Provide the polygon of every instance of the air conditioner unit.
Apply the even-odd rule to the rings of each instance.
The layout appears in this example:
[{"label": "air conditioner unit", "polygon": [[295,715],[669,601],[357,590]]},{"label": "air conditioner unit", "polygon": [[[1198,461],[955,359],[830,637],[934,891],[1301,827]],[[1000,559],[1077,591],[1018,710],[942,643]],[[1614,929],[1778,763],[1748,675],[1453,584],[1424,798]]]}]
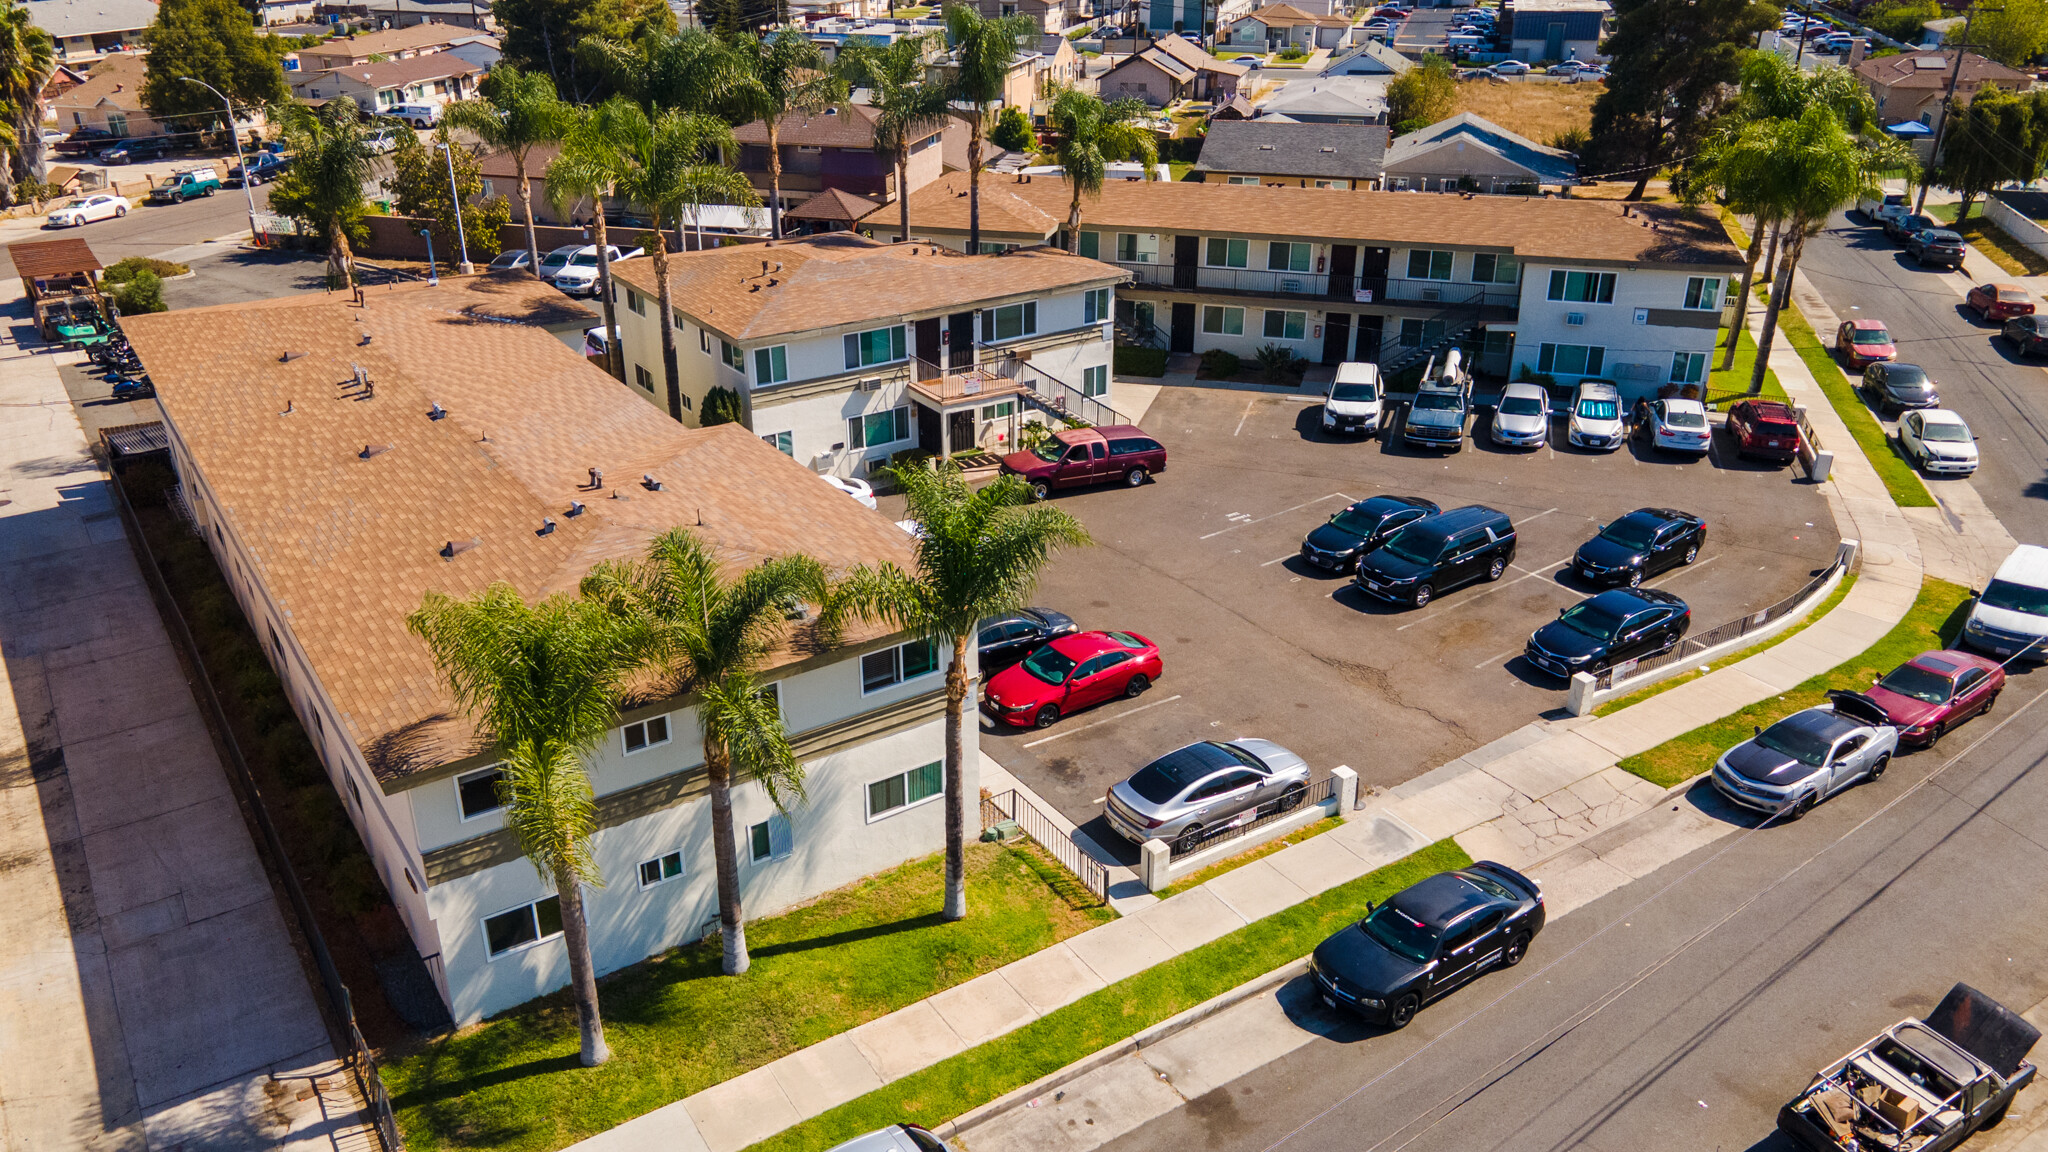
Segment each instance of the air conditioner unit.
[{"label": "air conditioner unit", "polygon": [[1442,297],[1442,290],[1439,288],[1426,288],[1421,290],[1421,299],[1425,301],[1440,301]]},{"label": "air conditioner unit", "polygon": [[1567,326],[1583,326],[1585,323],[1585,314],[1573,312],[1575,313],[1567,313],[1564,321]]},{"label": "air conditioner unit", "polygon": [[883,377],[867,377],[859,380],[857,388],[861,391],[879,391],[883,384]]}]

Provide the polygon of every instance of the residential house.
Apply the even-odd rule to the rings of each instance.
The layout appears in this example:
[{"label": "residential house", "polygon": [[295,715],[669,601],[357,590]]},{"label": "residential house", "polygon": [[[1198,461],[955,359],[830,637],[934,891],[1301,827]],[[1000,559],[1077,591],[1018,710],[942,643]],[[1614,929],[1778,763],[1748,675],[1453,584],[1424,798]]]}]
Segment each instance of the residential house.
[{"label": "residential house", "polygon": [[[1703,383],[1731,277],[1741,272],[1744,260],[1713,218],[1687,209],[1584,200],[1361,192],[1338,196],[1319,190],[1202,183],[1116,182],[1084,204],[1079,253],[1116,265],[1135,281],[1118,292],[1118,319],[1176,353],[1226,349],[1248,359],[1269,343],[1321,362],[1376,361],[1391,374],[1455,343],[1470,348],[1479,369],[1497,376],[1540,373],[1566,385],[1589,376],[1615,380],[1630,398],[1669,382]],[[984,238],[1020,244],[1054,242],[1064,228],[1070,193],[1062,180],[985,181],[980,199]],[[950,176],[912,195],[911,210],[920,234],[954,247],[963,244],[967,222],[960,177]]]},{"label": "residential house", "polygon": [[1547,188],[1568,188],[1578,183],[1577,158],[1573,154],[1538,144],[1471,113],[1460,113],[1423,129],[1395,138],[1384,159],[1386,190],[1446,191],[1457,190],[1533,195]]},{"label": "residential house", "polygon": [[396,29],[431,23],[463,28],[473,31],[487,31],[493,24],[491,5],[469,0],[369,0],[361,6],[368,20]]},{"label": "residential house", "polygon": [[1096,12],[1093,0],[977,0],[977,7],[984,17],[1025,16],[1033,21],[1043,33],[1060,34],[1093,18]]},{"label": "residential house", "polygon": [[[463,598],[503,581],[529,600],[573,591],[596,560],[636,556],[656,533],[685,527],[707,543],[728,572],[801,551],[840,571],[862,564],[911,564],[908,536],[737,426],[685,429],[635,397],[569,346],[596,315],[527,277],[511,275],[367,288],[361,306],[344,294],[317,294],[127,318],[123,325],[154,380],[184,505],[230,586],[456,1023],[465,1025],[567,984],[568,965],[553,888],[521,854],[498,793],[498,751],[456,702],[405,618],[432,592]],[[781,812],[755,780],[732,788],[742,898],[749,916],[763,916],[943,847],[943,671],[931,640],[858,623],[832,641],[808,618],[782,628],[761,671],[806,770],[807,797]],[[593,959],[600,975],[698,938],[716,921],[715,855],[694,695],[652,675],[633,684],[610,733],[581,759],[594,787],[593,863],[607,883],[583,889]],[[972,756],[962,783],[970,798],[978,788]]]},{"label": "residential house", "polygon": [[1347,75],[1290,81],[1256,108],[1259,118],[1283,117],[1297,122],[1359,125],[1388,123],[1386,89],[1392,78],[1381,76],[1353,76]]},{"label": "residential house", "polygon": [[1209,120],[1250,120],[1256,115],[1253,103],[1241,92],[1225,101],[1218,102],[1209,116]]},{"label": "residential house", "polygon": [[1290,3],[1275,3],[1256,8],[1227,25],[1226,40],[1229,45],[1266,50],[1279,50],[1292,47],[1312,52],[1318,49],[1336,49],[1344,44],[1352,26],[1348,17],[1310,13]]},{"label": "residential house", "polygon": [[806,235],[850,230],[862,219],[872,214],[882,206],[878,202],[835,188],[829,188],[812,196],[783,214],[784,233]]},{"label": "residential house", "polygon": [[1155,35],[1170,33],[1185,34],[1204,39],[1215,34],[1217,18],[1210,15],[1210,0],[1135,0],[1144,7],[1144,27]]},{"label": "residential house", "polygon": [[1855,74],[1876,101],[1879,120],[1888,125],[1916,120],[1938,133],[1952,73],[1956,102],[1966,104],[1987,85],[2018,93],[2032,88],[2033,77],[1972,52],[1962,52],[1959,68],[1956,48],[1867,58],[1855,68]]},{"label": "residential house", "polygon": [[[1100,398],[1108,391],[1114,287],[1125,273],[1104,263],[1044,247],[970,257],[927,242],[895,243],[837,231],[821,236],[672,255],[670,273],[684,421],[693,423],[711,387],[724,387],[741,395],[752,432],[814,471],[844,476],[869,476],[907,449],[943,454],[1013,445],[1033,392]],[[624,297],[617,313],[628,376],[649,406],[668,411],[653,262],[635,258],[612,266]],[[883,207],[865,223],[893,235],[897,207]],[[924,217],[913,210],[913,228],[922,232]]]},{"label": "residential house", "polygon": [[141,54],[123,53],[105,57],[95,64],[84,83],[68,89],[51,100],[51,112],[59,129],[68,133],[84,127],[102,130],[115,137],[155,135],[168,130],[151,117],[142,104],[140,93],[146,77],[146,62]]},{"label": "residential house", "polygon": [[1137,98],[1156,108],[1180,99],[1227,101],[1239,93],[1240,82],[1249,71],[1248,66],[1218,59],[1178,34],[1169,34],[1117,63],[1097,78],[1097,92],[1106,100]]},{"label": "residential house", "polygon": [[[848,104],[813,113],[788,113],[778,121],[777,145],[781,158],[780,189],[785,209],[832,188],[887,204],[898,196],[892,157],[876,150],[874,126],[878,114],[870,105]],[[908,153],[905,179],[912,190],[940,177],[945,168],[943,135],[959,134],[964,155],[967,124],[951,117],[946,126],[912,143]],[[733,130],[741,149],[736,166],[747,177],[765,204],[770,192],[770,169],[766,123],[756,120]]]},{"label": "residential house", "polygon": [[438,109],[474,95],[484,69],[453,53],[435,52],[386,61],[349,66],[311,74],[289,75],[295,93],[308,100],[350,97],[367,112],[383,113],[400,104],[426,105]]},{"label": "residential house", "polygon": [[444,24],[419,24],[412,26],[333,38],[286,55],[284,59],[286,70],[310,73],[406,59],[443,51],[460,42],[473,40],[477,33],[472,29]]},{"label": "residential house", "polygon": [[1282,118],[1212,122],[1194,170],[1207,182],[1365,191],[1377,186],[1389,137],[1385,126],[1290,122]]},{"label": "residential house", "polygon": [[1085,77],[1087,60],[1066,36],[1048,32],[1042,36],[1038,47],[1040,92],[1062,87],[1079,86]]},{"label": "residential house", "polygon": [[1506,34],[1513,58],[1533,63],[1546,61],[1581,60],[1590,61],[1599,58],[1599,46],[1606,34],[1613,14],[1610,0],[1504,0]]},{"label": "residential house", "polygon": [[87,65],[112,53],[143,51],[143,34],[156,18],[157,6],[152,0],[25,0],[22,4],[32,25],[41,28],[52,36],[56,63],[68,65]]},{"label": "residential house", "polygon": [[[535,224],[583,227],[595,213],[590,199],[580,198],[558,209],[547,193],[546,166],[559,154],[559,144],[539,144],[529,150],[526,164]],[[684,231],[751,236],[768,234],[768,214],[765,208],[745,208],[728,205],[703,205],[694,217],[683,221]],[[506,151],[486,154],[479,160],[480,196],[485,199],[502,196],[511,205],[512,224],[525,223],[518,201],[518,174],[513,155]],[[636,204],[607,203],[607,219],[613,227],[645,228],[650,220],[645,208]],[[628,248],[630,236],[611,235],[612,242]]]},{"label": "residential house", "polygon": [[1416,64],[1379,40],[1368,39],[1347,49],[1333,53],[1319,75],[1326,78],[1335,77],[1378,76],[1390,79],[1412,69]]}]

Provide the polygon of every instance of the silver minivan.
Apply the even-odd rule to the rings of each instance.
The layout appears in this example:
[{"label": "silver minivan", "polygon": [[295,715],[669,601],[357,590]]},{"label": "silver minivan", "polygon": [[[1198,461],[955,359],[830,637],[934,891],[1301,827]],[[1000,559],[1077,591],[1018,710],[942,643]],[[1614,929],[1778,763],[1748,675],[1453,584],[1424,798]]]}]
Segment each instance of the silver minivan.
[{"label": "silver minivan", "polygon": [[2002,563],[1976,599],[1963,629],[1962,640],[1966,646],[2004,658],[2024,654],[2024,659],[2048,660],[2048,548],[2034,545],[2019,545]]}]

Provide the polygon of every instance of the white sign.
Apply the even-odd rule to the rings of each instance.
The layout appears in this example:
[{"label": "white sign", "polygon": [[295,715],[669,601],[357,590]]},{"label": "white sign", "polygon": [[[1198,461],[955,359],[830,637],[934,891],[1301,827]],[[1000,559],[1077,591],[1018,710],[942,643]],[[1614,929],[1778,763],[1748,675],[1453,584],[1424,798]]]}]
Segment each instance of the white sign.
[{"label": "white sign", "polygon": [[1354,288],[1354,301],[1358,303],[1373,303],[1374,290],[1369,288]]},{"label": "white sign", "polygon": [[257,232],[265,234],[297,234],[297,223],[292,217],[259,213],[254,216],[255,227]]}]

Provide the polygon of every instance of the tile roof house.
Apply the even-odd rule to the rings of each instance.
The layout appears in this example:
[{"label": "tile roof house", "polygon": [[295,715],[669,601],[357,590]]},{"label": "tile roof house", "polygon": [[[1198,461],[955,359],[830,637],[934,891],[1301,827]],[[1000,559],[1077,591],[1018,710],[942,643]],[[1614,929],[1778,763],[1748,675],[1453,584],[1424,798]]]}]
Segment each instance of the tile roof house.
[{"label": "tile roof house", "polygon": [[[460,710],[405,617],[433,592],[462,598],[504,582],[529,601],[574,590],[595,562],[640,556],[655,534],[685,527],[707,542],[728,571],[801,550],[837,571],[859,564],[909,563],[908,537],[885,517],[862,507],[738,426],[684,429],[636,398],[569,346],[595,315],[531,279],[514,275],[368,288],[360,301],[325,293],[130,318],[129,334],[154,380],[185,501],[257,635],[456,1022],[467,1023],[563,985],[568,977],[549,886],[521,856],[497,797],[493,741]],[[941,676],[931,643],[859,624],[834,641],[800,620],[775,637],[763,670],[808,773],[808,801],[780,814],[755,782],[734,786],[747,911],[759,916],[943,845],[943,806],[927,803],[943,749]],[[611,735],[582,757],[596,794],[595,860],[612,885],[587,890],[594,961],[605,972],[697,937],[716,912],[708,806],[692,693],[658,675],[634,682]],[[909,771],[923,787],[893,802],[868,785]],[[680,873],[659,861],[679,851]]]},{"label": "tile roof house", "polygon": [[1226,101],[1238,94],[1240,82],[1250,69],[1244,65],[1218,59],[1178,34],[1167,34],[1135,54],[1129,55],[1097,78],[1097,90],[1105,100],[1136,97],[1157,108],[1181,98]]},{"label": "tile roof house", "polygon": [[1319,75],[1324,77],[1343,76],[1396,76],[1414,68],[1414,63],[1381,41],[1369,39],[1347,50],[1333,53]]},{"label": "tile roof house", "polygon": [[1916,120],[1938,131],[1951,75],[1955,75],[1955,94],[1960,103],[1966,104],[1987,85],[2018,93],[2032,89],[2033,77],[1980,55],[1955,49],[1917,51],[1865,59],[1853,71],[1876,101],[1879,120],[1886,125]]},{"label": "tile roof house", "polygon": [[1537,144],[1472,113],[1462,113],[1394,139],[1384,158],[1385,187],[1391,190],[1435,191],[1461,189],[1490,193],[1533,194],[1546,187],[1569,187],[1578,184],[1577,158],[1571,153]]},{"label": "tile roof house", "polygon": [[86,64],[118,51],[142,52],[144,31],[154,22],[158,6],[151,0],[24,0],[23,6],[31,23],[51,34],[58,64]]},{"label": "tile roof house", "polygon": [[[874,125],[878,113],[866,104],[846,104],[815,113],[789,112],[778,121],[777,144],[781,157],[781,193],[785,210],[829,188],[885,203],[895,200],[897,179],[892,158],[876,151]],[[968,130],[965,120],[949,116],[946,126],[911,144],[904,178],[913,191],[945,172],[949,153],[956,145],[964,157]],[[742,149],[734,166],[746,175],[765,204],[771,187],[766,124],[759,120],[738,126],[733,132]],[[990,161],[1002,151],[984,143]]]},{"label": "tile roof house", "polygon": [[1363,190],[1375,187],[1380,176],[1389,132],[1384,126],[1286,122],[1268,118],[1246,120],[1222,120],[1211,124],[1194,171],[1210,182]]},{"label": "tile roof house", "polygon": [[428,23],[330,39],[287,55],[287,71],[295,60],[298,71],[315,72],[336,68],[368,64],[373,56],[397,60],[444,50],[454,43],[475,37],[476,31],[452,25]]},{"label": "tile roof house", "polygon": [[1255,8],[1229,24],[1223,40],[1231,45],[1265,49],[1278,49],[1291,46],[1309,50],[1338,48],[1344,44],[1352,26],[1348,17],[1336,15],[1320,15],[1308,12],[1287,3],[1274,3]]}]

